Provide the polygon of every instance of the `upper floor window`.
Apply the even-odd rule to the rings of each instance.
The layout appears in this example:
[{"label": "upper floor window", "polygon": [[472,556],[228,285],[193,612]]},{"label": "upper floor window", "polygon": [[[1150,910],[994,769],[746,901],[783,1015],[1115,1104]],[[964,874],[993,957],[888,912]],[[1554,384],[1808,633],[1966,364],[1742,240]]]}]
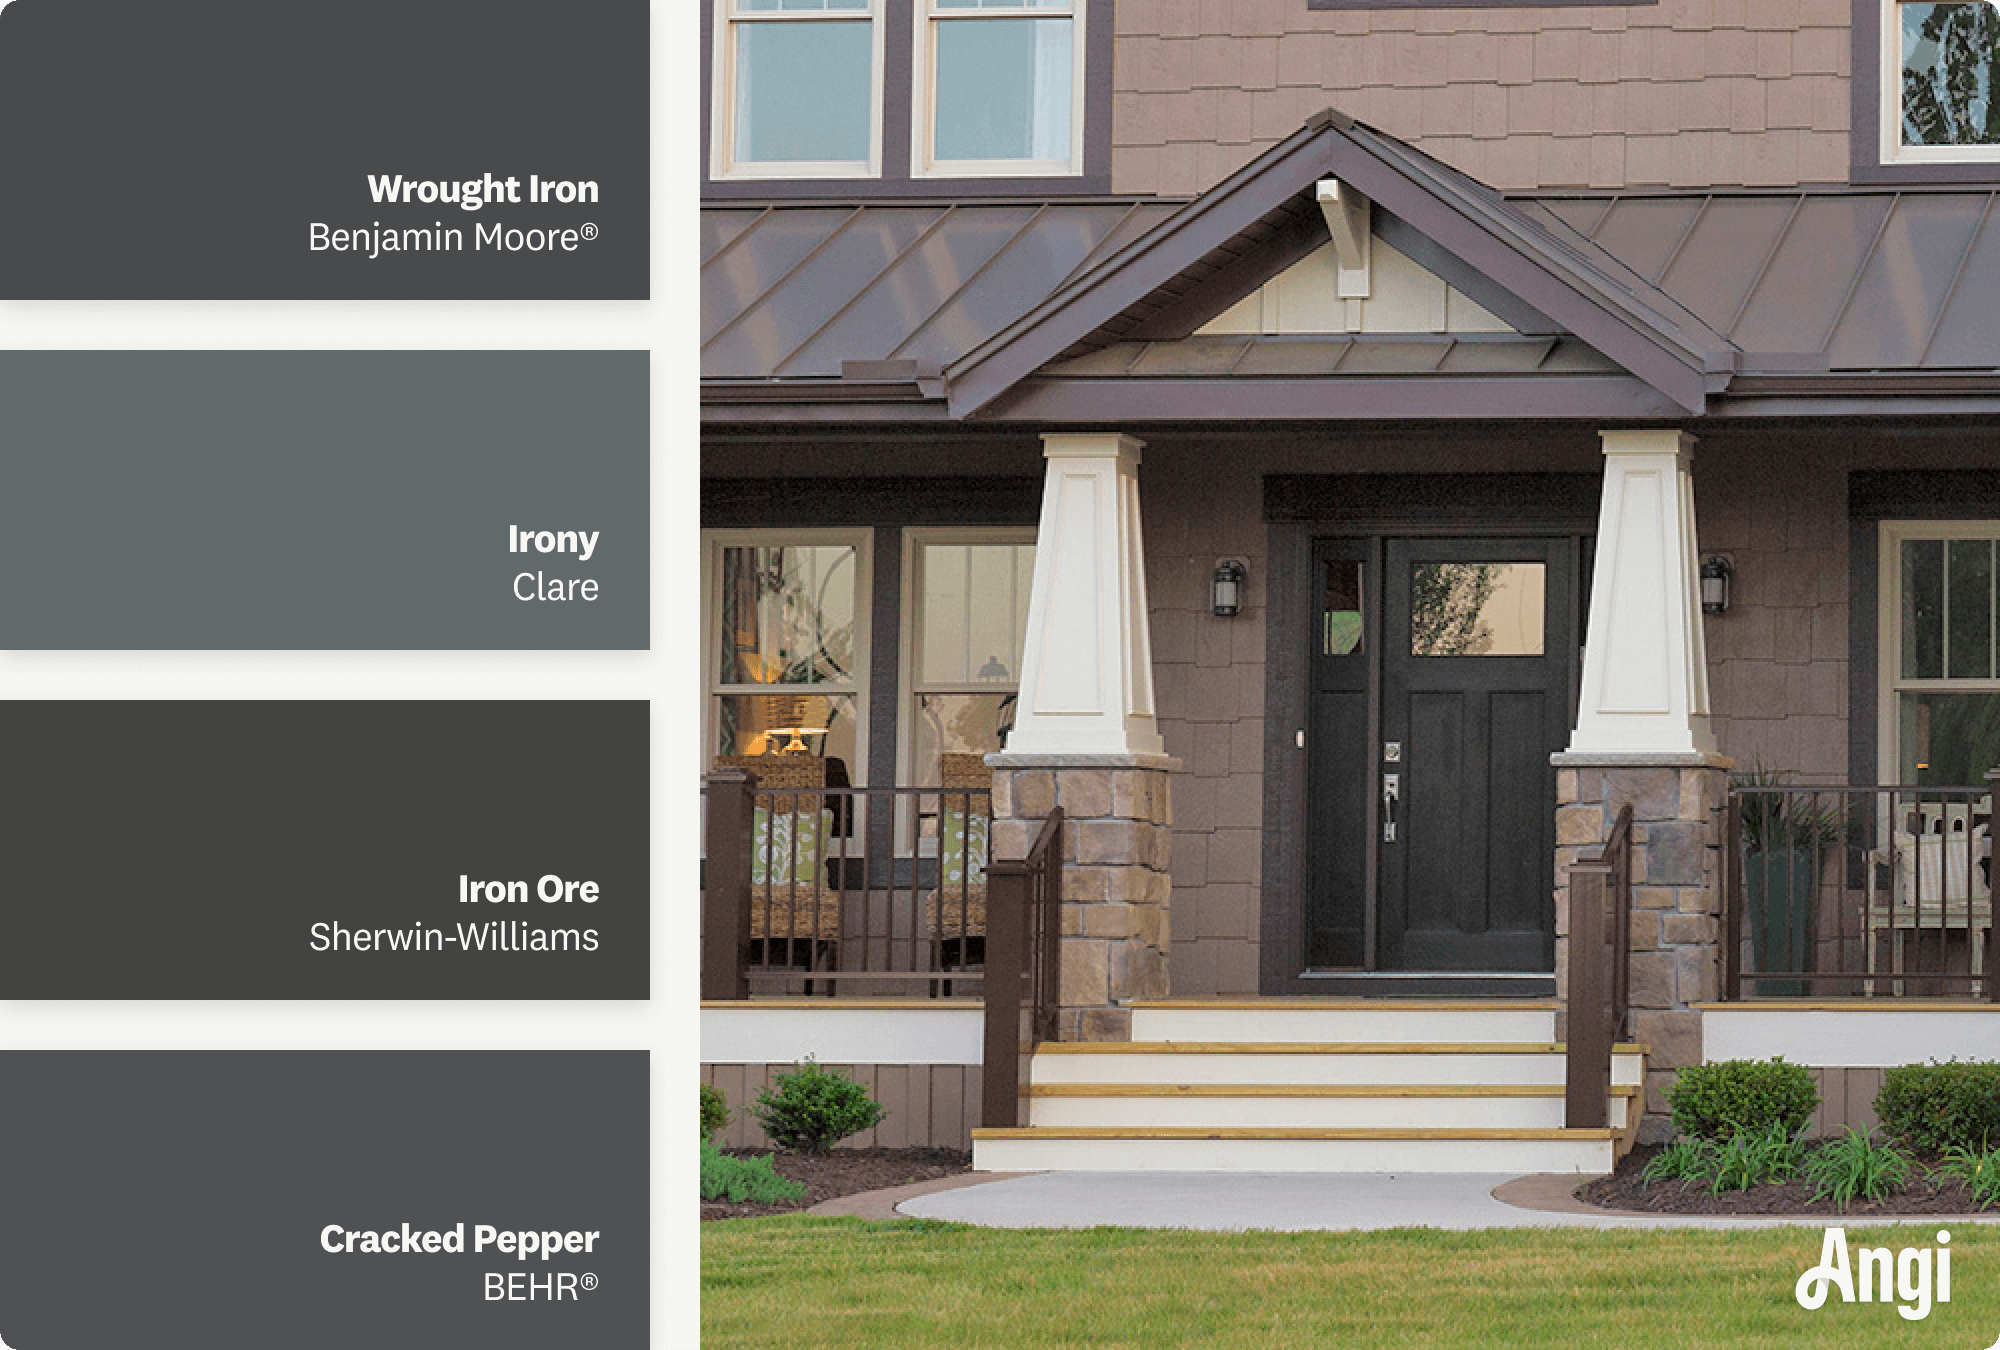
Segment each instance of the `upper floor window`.
[{"label": "upper floor window", "polygon": [[1927,0],[1898,0],[1885,6],[1882,44],[1883,164],[2000,163],[2000,90],[1996,90],[1996,76],[2000,76],[2000,8],[1984,0],[1937,3]]},{"label": "upper floor window", "polygon": [[705,189],[713,197],[769,196],[765,183],[784,180],[786,196],[1097,192],[1109,189],[1112,0],[707,0],[708,162]]},{"label": "upper floor window", "polygon": [[1073,174],[1080,166],[1083,86],[1078,12],[1083,0],[923,0],[924,21],[919,68],[918,165],[921,173],[957,176]]},{"label": "upper floor window", "polygon": [[718,30],[716,146],[716,177],[853,177],[879,172],[881,131],[882,28],[876,0],[722,0],[723,16]]}]

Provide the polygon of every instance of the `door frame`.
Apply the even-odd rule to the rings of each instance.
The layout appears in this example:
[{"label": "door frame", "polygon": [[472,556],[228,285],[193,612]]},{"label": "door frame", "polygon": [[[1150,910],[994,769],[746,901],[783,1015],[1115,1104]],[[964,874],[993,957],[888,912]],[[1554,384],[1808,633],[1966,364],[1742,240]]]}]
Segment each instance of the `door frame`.
[{"label": "door frame", "polygon": [[[1392,981],[1399,977],[1361,972],[1306,973],[1303,960],[1306,894],[1307,756],[1297,741],[1309,718],[1309,642],[1312,629],[1314,539],[1338,537],[1380,540],[1397,536],[1441,538],[1576,537],[1581,544],[1572,608],[1581,648],[1602,479],[1598,473],[1268,475],[1264,481],[1264,518],[1267,528],[1266,698],[1264,750],[1259,989],[1265,996],[1351,993],[1357,981]],[[1370,792],[1366,828],[1371,839],[1380,831],[1380,801]],[[1380,688],[1370,695],[1371,735],[1380,742]],[[1384,995],[1424,992],[1407,983],[1380,986]],[[1581,669],[1573,656],[1570,697],[1573,704]],[[1379,567],[1368,588],[1379,600]],[[1376,885],[1372,859],[1367,884]]]}]

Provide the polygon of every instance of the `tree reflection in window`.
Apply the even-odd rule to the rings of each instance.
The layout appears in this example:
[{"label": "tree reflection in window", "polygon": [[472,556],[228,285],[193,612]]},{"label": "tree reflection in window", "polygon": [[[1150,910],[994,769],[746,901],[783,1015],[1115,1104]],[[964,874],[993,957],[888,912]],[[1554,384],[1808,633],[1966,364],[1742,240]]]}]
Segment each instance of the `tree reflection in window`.
[{"label": "tree reflection in window", "polygon": [[1982,0],[1976,3],[1910,3],[1898,5],[1902,48],[1901,70],[1903,140],[1907,146],[2000,145],[2000,101],[1994,97],[1996,74],[2000,74],[2000,10]]}]

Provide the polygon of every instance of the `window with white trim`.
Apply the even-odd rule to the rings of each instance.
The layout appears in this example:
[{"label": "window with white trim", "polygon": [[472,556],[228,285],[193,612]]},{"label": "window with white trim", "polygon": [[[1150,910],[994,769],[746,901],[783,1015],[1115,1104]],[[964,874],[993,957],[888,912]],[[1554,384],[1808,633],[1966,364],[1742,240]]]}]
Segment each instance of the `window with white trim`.
[{"label": "window with white trim", "polygon": [[1992,163],[2000,160],[2000,7],[1988,0],[1892,0],[1884,5],[1881,36],[1882,162],[1886,164]]},{"label": "window with white trim", "polygon": [[718,178],[863,177],[880,173],[883,31],[879,0],[719,0],[715,58],[714,172]]},{"label": "window with white trim", "polygon": [[1881,770],[1884,782],[1925,786],[1981,786],[1986,772],[2000,763],[2000,521],[1884,521],[1881,526]]},{"label": "window with white trim", "polygon": [[797,753],[841,762],[851,782],[863,782],[867,667],[868,534],[864,531],[728,531],[709,534],[705,554],[705,745],[709,757]]},{"label": "window with white trim", "polygon": [[919,176],[1008,176],[1073,174],[1081,171],[1084,85],[1082,0],[918,0],[922,7],[917,65],[914,170]]},{"label": "window with white trim", "polygon": [[907,709],[904,740],[907,781],[926,786],[937,782],[942,755],[996,753],[1014,722],[1035,550],[1033,529],[913,530],[906,532],[905,612],[910,616],[904,665]]}]

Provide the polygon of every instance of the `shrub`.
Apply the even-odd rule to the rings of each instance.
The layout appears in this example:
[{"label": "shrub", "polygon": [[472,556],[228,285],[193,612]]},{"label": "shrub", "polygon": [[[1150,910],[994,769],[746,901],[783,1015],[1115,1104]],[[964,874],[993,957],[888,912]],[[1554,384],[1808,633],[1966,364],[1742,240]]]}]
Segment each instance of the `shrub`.
[{"label": "shrub", "polygon": [[1798,1173],[1806,1154],[1806,1143],[1782,1123],[1774,1123],[1761,1130],[1735,1133],[1719,1147],[1712,1146],[1711,1190],[1715,1193],[1747,1189],[1762,1184],[1787,1182]]},{"label": "shrub", "polygon": [[844,1075],[823,1069],[809,1058],[790,1071],[776,1076],[775,1087],[763,1090],[752,1113],[778,1147],[804,1152],[821,1152],[843,1138],[878,1125],[886,1112],[860,1085]]},{"label": "shrub", "polygon": [[711,1085],[703,1084],[701,1088],[701,1137],[706,1141],[728,1125],[732,1117],[725,1094]]},{"label": "shrub", "polygon": [[1648,1184],[1671,1180],[1709,1185],[1717,1172],[1715,1155],[1721,1147],[1712,1141],[1684,1134],[1664,1148],[1647,1165],[1640,1176]]},{"label": "shrub", "polygon": [[1989,1061],[1953,1062],[1905,1065],[1890,1069],[1873,1106],[1888,1135],[1919,1151],[1940,1153],[1955,1149],[1984,1151],[2000,1142],[2000,1063]]},{"label": "shrub", "polygon": [[1808,1179],[1817,1183],[1813,1199],[1832,1197],[1843,1212],[1857,1195],[1869,1201],[1880,1200],[1903,1185],[1910,1170],[1908,1158],[1891,1146],[1876,1144],[1850,1126],[1840,1140],[1824,1144],[1807,1160],[1803,1170]]},{"label": "shrub", "polygon": [[701,1145],[700,1176],[701,1199],[705,1201],[727,1200],[732,1203],[780,1204],[797,1202],[806,1196],[804,1185],[777,1174],[769,1157],[741,1158],[723,1154],[704,1138]]},{"label": "shrub", "polygon": [[1981,1209],[1991,1208],[2000,1201],[2000,1148],[1983,1151],[1957,1146],[1946,1151],[1942,1165],[1935,1169],[1935,1175],[1959,1180],[1965,1184],[1971,1197]]},{"label": "shrub", "polygon": [[1733,1060],[1683,1067],[1666,1093],[1676,1128],[1684,1134],[1712,1140],[1726,1140],[1736,1134],[1760,1134],[1780,1125],[1787,1137],[1802,1131],[1820,1102],[1809,1069],[1777,1058],[1767,1061]]}]

